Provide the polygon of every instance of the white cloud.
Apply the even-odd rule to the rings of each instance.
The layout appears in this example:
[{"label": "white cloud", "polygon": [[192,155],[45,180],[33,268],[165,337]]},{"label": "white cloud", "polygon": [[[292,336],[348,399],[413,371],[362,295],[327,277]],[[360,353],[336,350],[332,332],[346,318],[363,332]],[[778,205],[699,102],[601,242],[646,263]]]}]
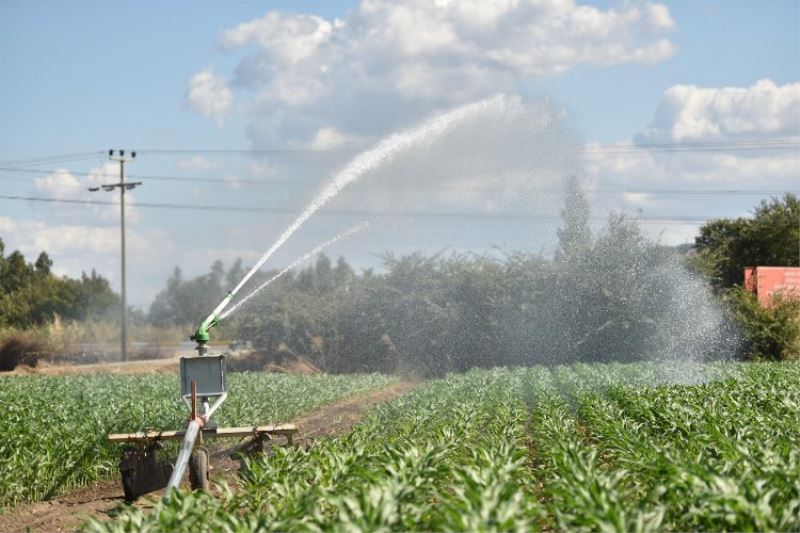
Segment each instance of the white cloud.
[{"label": "white cloud", "polygon": [[[587,144],[583,159],[585,171],[594,189],[675,189],[720,191],[729,190],[797,191],[800,186],[800,149],[790,149],[742,149],[736,144],[800,137],[800,83],[779,86],[769,80],[762,80],[749,87],[700,88],[690,85],[676,85],[666,90],[651,125],[632,139],[605,146]],[[647,217],[663,215],[739,216],[729,210],[734,207],[744,212],[759,200],[759,196],[679,195],[657,195],[620,192],[616,195],[601,195],[597,198],[608,207],[624,207],[630,210],[642,209]],[[699,224],[679,224],[673,222],[663,230],[664,242],[673,243],[688,239]],[[674,143],[697,143],[710,142],[719,143],[711,150],[672,151],[649,147],[646,143]]]},{"label": "white cloud", "polygon": [[45,249],[51,255],[61,254],[65,252],[101,254],[119,251],[119,228],[103,228],[73,225],[50,225],[44,222],[35,220],[16,220],[5,217],[0,217],[0,230],[3,234],[16,236],[15,243],[11,246],[19,248],[26,256],[32,256]]},{"label": "white cloud", "polygon": [[248,164],[247,168],[247,172],[250,177],[257,178],[264,178],[274,176],[276,173],[276,169],[271,165],[267,162],[263,161],[256,161]]},{"label": "white cloud", "polygon": [[797,177],[800,172],[800,153],[789,150],[776,152],[768,151],[737,152],[735,147],[728,150],[674,152],[653,150],[638,147],[629,140],[615,144],[602,146],[590,144],[584,154],[584,163],[587,174],[597,184],[612,184],[636,187],[684,187],[709,188],[714,187],[776,189],[794,190],[798,188]]},{"label": "white cloud", "polygon": [[188,159],[179,159],[177,163],[178,169],[183,170],[197,171],[208,170],[218,167],[218,163],[210,160],[203,156],[195,156]]},{"label": "white cloud", "polygon": [[[513,93],[518,79],[556,75],[579,65],[603,66],[656,63],[672,56],[677,48],[666,36],[676,26],[667,7],[657,3],[620,3],[618,7],[602,8],[567,0],[429,1],[364,0],[342,20],[329,21],[315,15],[273,11],[223,32],[222,45],[227,50],[246,48],[248,52],[235,69],[233,83],[254,93],[249,134],[256,146],[293,143],[313,143],[322,128],[332,128],[344,135],[359,137],[391,130],[429,112],[501,92]],[[207,68],[191,80],[204,88],[212,84],[213,74]],[[203,102],[196,106],[205,114],[214,115]]]},{"label": "white cloud", "polygon": [[242,186],[241,180],[237,177],[233,175],[226,175],[223,179],[224,184],[225,183],[226,187],[232,190],[239,190]]},{"label": "white cloud", "polygon": [[[20,250],[29,261],[34,260],[41,251],[46,251],[54,261],[54,273],[75,277],[95,269],[115,285],[119,282],[119,265],[120,243],[119,227],[115,225],[101,226],[82,224],[55,224],[33,219],[17,219],[0,216],[0,232],[8,250]],[[132,228],[128,230],[126,242],[128,254],[129,290],[129,300],[132,304],[147,307],[156,292],[162,288],[164,276],[174,256],[174,245],[167,232],[157,229],[141,233]]]},{"label": "white cloud", "polygon": [[286,65],[296,64],[316,54],[320,47],[326,44],[332,35],[333,27],[328,21],[317,16],[311,15],[288,13],[270,12],[266,16],[240,25],[233,29],[226,31],[223,35],[223,45],[227,48],[239,47],[252,43],[258,43],[273,60]]},{"label": "white cloud", "polygon": [[44,177],[34,179],[34,185],[37,191],[46,193],[49,197],[61,199],[72,198],[82,189],[81,184],[79,180],[67,170],[63,169],[58,169],[54,172]]},{"label": "white cloud", "polygon": [[[79,200],[109,202],[113,205],[108,206],[88,204],[84,210],[63,210],[53,205],[43,207],[49,209],[61,219],[74,223],[80,223],[90,219],[111,222],[119,220],[119,210],[120,196],[118,188],[110,192],[101,189],[97,192],[89,192],[89,188],[99,187],[104,184],[111,184],[119,182],[119,164],[115,162],[107,162],[101,166],[91,169],[86,176],[77,177],[68,171],[60,169],[43,177],[34,179],[34,186],[38,192],[46,193],[48,197],[64,200]],[[140,214],[137,208],[134,193],[127,191],[125,195],[126,201],[126,220],[133,222],[138,221]]]},{"label": "white cloud", "polygon": [[671,30],[675,28],[675,24],[668,9],[663,4],[646,4],[645,8],[647,20],[651,27],[657,30]]},{"label": "white cloud", "polygon": [[310,148],[322,150],[336,148],[344,144],[348,141],[348,137],[332,127],[322,127],[317,132],[314,138],[310,144]]},{"label": "white cloud", "polygon": [[[519,214],[557,215],[564,177],[576,172],[578,147],[566,126],[562,110],[546,102],[524,103],[519,97],[498,96],[459,108],[468,109],[455,125],[438,134],[424,136],[409,149],[393,154],[374,168],[366,168],[357,186],[344,190],[331,203],[331,208],[346,210],[368,210],[382,213],[423,212],[438,214],[465,213],[482,216]],[[424,121],[414,131],[429,129]]]},{"label": "white cloud", "polygon": [[207,68],[192,77],[189,82],[189,86],[187,98],[190,104],[197,110],[206,116],[213,119],[221,125],[233,101],[233,95],[224,80],[214,74],[211,68]]},{"label": "white cloud", "polygon": [[[589,176],[598,181],[632,184],[645,182],[651,185],[673,186],[754,187],[792,190],[798,188],[797,177],[800,172],[800,152],[796,149],[781,149],[741,150],[737,142],[778,140],[800,136],[800,83],[778,86],[769,80],[761,80],[750,87],[700,88],[689,85],[677,85],[667,89],[649,127],[629,140],[606,146],[588,144],[584,159]],[[712,150],[664,151],[649,148],[647,144],[653,142],[722,142]],[[749,148],[759,147],[752,143]]]},{"label": "white cloud", "polygon": [[632,192],[626,192],[623,194],[623,198],[626,203],[636,206],[644,206],[648,205],[651,201],[651,195],[646,193]]},{"label": "white cloud", "polygon": [[641,140],[652,142],[677,142],[711,140],[741,137],[780,136],[800,136],[800,82],[779,86],[769,79],[763,79],[748,87],[703,88],[692,85],[677,85],[668,89],[664,94],[653,122],[640,136]]},{"label": "white cloud", "polygon": [[695,238],[698,234],[698,230],[701,224],[699,223],[686,223],[684,224],[671,224],[666,227],[661,227],[657,224],[651,225],[645,224],[642,229],[645,235],[663,245],[671,246],[694,243]]}]

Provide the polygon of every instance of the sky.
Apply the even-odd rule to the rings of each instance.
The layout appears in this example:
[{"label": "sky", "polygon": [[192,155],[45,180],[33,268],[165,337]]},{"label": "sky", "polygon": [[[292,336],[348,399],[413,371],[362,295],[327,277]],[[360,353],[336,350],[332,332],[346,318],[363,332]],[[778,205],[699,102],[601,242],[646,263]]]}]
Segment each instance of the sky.
[{"label": "sky", "polygon": [[126,165],[129,180],[143,183],[127,195],[129,302],[145,310],[177,265],[187,277],[206,272],[214,260],[255,262],[330,180],[353,166],[352,161],[396,132],[419,132],[432,120],[478,104],[482,109],[380,160],[313,216],[264,265],[278,269],[356,223],[371,222],[371,229],[338,242],[328,250],[363,268],[379,264],[381,254],[440,251],[494,253],[500,249],[551,252],[560,204],[559,190],[566,176],[578,175],[593,202],[596,232],[608,211],[624,211],[640,219],[644,232],[666,244],[691,243],[699,225],[709,218],[746,216],[762,198],[800,189],[800,1],[595,2],[563,0],[391,1],[73,1],[3,0],[0,4],[0,232],[7,251],[19,248],[31,261],[44,249],[52,256],[56,273],[73,276],[96,269],[119,289],[119,193],[86,190],[118,179],[119,165],[108,160],[107,149],[137,150],[136,160]]}]

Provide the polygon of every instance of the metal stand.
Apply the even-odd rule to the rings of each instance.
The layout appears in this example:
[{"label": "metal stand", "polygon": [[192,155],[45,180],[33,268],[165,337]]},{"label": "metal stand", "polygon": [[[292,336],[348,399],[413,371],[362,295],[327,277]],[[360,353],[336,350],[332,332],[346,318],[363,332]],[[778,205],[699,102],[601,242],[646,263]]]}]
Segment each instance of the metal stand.
[{"label": "metal stand", "polygon": [[[120,469],[125,496],[130,502],[140,496],[166,487],[168,495],[171,489],[178,488],[188,465],[190,485],[195,490],[207,490],[209,485],[210,455],[207,449],[203,446],[205,438],[225,437],[251,437],[251,442],[244,448],[253,451],[267,449],[274,436],[284,436],[288,445],[293,445],[293,437],[299,430],[292,424],[227,428],[210,427],[209,419],[227,398],[227,375],[224,356],[206,356],[204,346],[200,356],[181,358],[181,398],[188,407],[190,418],[184,431],[148,431],[124,434],[111,434],[108,438],[110,442],[136,443],[123,449],[120,464]],[[179,454],[174,463],[163,459],[161,441],[182,440]],[[201,401],[202,414],[198,412],[198,396]]]}]

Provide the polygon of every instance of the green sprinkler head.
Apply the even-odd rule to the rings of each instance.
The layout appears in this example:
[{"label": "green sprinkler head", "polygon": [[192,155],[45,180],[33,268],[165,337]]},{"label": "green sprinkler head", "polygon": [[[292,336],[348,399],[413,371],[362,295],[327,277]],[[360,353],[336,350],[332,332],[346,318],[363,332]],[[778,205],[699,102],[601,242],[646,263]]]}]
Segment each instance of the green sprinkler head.
[{"label": "green sprinkler head", "polygon": [[211,327],[218,325],[219,321],[218,316],[213,316],[204,321],[198,328],[193,335],[190,336],[190,340],[197,342],[199,345],[203,345],[207,343],[210,339],[209,331]]},{"label": "green sprinkler head", "polygon": [[208,342],[210,338],[209,334],[208,329],[201,325],[195,332],[195,333],[190,336],[190,340],[195,341],[199,344],[204,344]]},{"label": "green sprinkler head", "polygon": [[210,339],[209,330],[213,327],[218,325],[220,320],[220,314],[231,300],[234,294],[233,292],[229,292],[226,296],[213,312],[203,321],[195,332],[195,333],[190,336],[190,340],[197,342],[197,348],[201,355],[205,354],[205,345]]}]

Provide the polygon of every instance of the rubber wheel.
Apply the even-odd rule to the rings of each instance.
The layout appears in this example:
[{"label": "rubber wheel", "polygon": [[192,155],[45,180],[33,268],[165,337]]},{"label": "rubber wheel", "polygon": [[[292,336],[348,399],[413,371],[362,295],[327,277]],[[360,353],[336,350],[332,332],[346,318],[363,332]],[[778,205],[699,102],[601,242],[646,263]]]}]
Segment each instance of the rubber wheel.
[{"label": "rubber wheel", "polygon": [[119,465],[123,489],[126,501],[131,502],[135,501],[137,497],[134,487],[135,481],[135,468],[132,467],[131,464],[136,456],[138,451],[135,447],[129,446],[125,446],[121,453],[121,459]]},{"label": "rubber wheel", "polygon": [[209,487],[209,456],[208,451],[204,448],[197,448],[191,453],[189,464],[189,477],[191,489],[196,490],[207,491]]}]

